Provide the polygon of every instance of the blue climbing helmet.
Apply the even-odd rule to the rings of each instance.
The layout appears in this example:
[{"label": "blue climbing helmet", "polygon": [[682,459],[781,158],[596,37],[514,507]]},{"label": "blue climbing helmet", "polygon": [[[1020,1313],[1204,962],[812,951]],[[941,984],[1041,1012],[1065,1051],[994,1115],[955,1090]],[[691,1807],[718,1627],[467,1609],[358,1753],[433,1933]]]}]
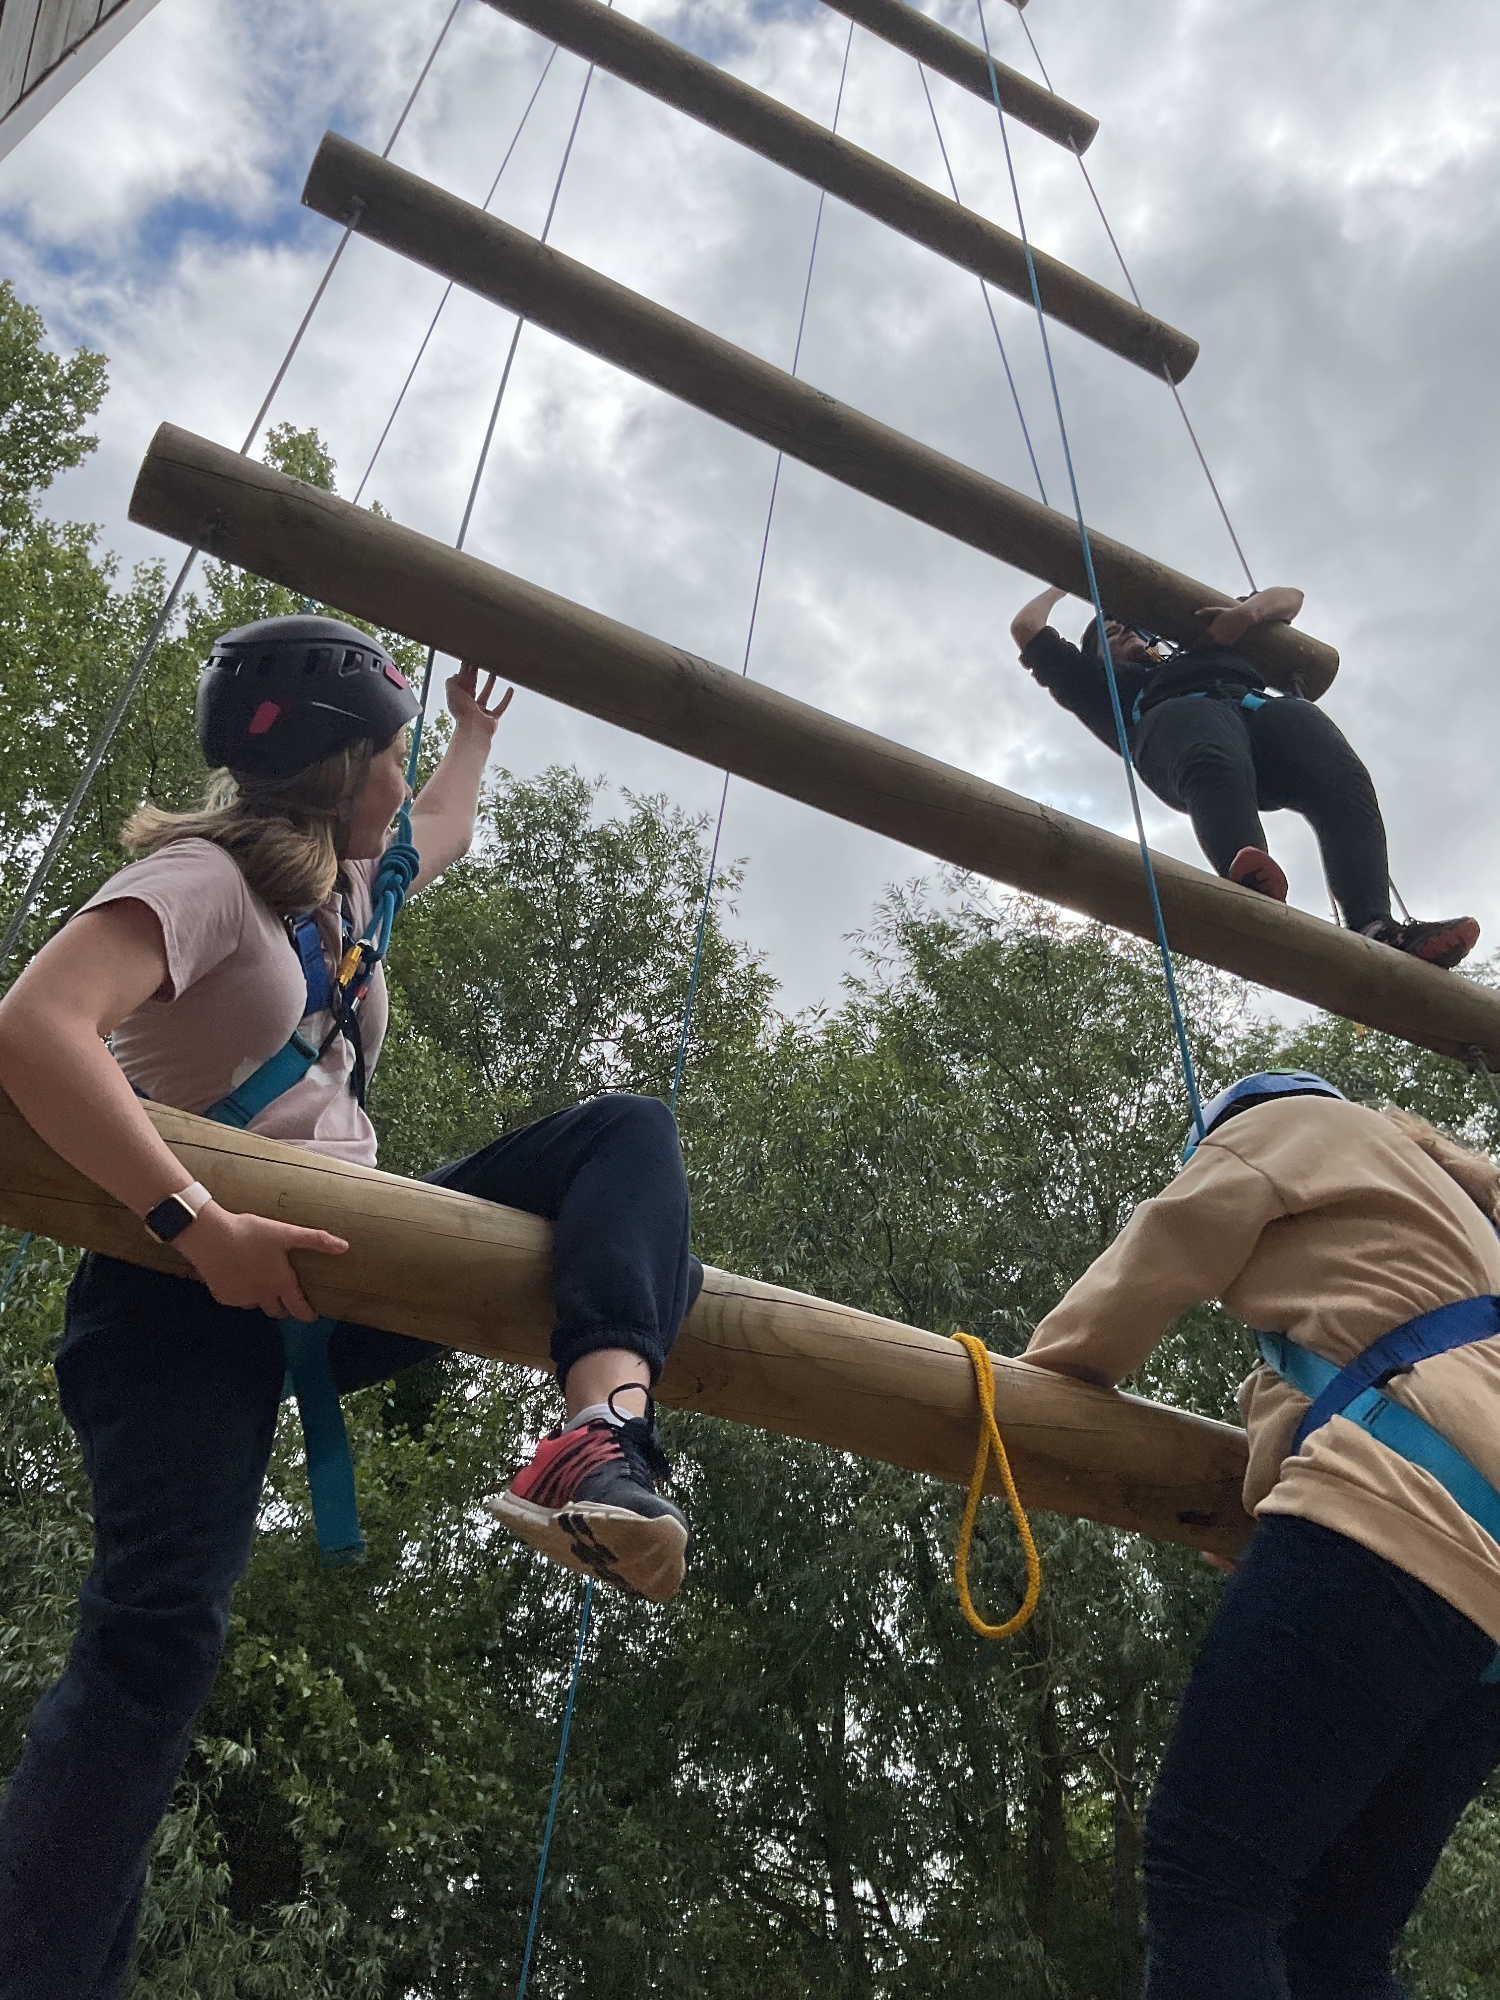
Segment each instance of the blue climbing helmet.
[{"label": "blue climbing helmet", "polygon": [[1257,1072],[1238,1079],[1202,1108],[1203,1132],[1191,1128],[1182,1152],[1183,1162],[1189,1160],[1201,1141],[1230,1118],[1258,1105],[1280,1098],[1304,1095],[1324,1096],[1342,1101],[1348,1101],[1340,1090],[1315,1073],[1299,1070],[1284,1069]]}]

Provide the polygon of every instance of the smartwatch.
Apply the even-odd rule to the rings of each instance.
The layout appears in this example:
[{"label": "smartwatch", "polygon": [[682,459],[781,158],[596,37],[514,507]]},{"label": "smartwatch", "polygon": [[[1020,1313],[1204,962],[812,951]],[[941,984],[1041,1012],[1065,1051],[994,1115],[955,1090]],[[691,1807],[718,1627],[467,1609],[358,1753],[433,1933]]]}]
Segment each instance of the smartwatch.
[{"label": "smartwatch", "polygon": [[194,1222],[199,1213],[213,1198],[210,1191],[194,1180],[186,1187],[168,1196],[142,1218],[146,1232],[158,1243],[169,1244]]}]

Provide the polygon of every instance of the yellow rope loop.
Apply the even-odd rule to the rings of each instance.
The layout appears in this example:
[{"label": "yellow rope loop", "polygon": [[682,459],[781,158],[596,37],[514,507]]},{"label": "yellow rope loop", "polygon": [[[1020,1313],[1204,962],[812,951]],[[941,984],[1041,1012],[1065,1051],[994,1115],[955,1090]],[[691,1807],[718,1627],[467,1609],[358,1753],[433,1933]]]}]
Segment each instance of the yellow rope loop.
[{"label": "yellow rope loop", "polygon": [[[1017,1489],[995,1415],[993,1366],[985,1344],[972,1334],[957,1331],[952,1337],[966,1349],[972,1362],[982,1417],[979,1439],[955,1556],[955,1586],[965,1618],[980,1638],[999,1640],[1013,1636],[1025,1627],[1037,1608],[1042,1580],[1040,1559]],[[1004,1491],[1026,1555],[1028,1588],[1021,1606],[1009,1620],[995,1627],[984,1622],[974,1607],[968,1583],[968,1556],[983,1489],[989,1454],[994,1450]]]}]

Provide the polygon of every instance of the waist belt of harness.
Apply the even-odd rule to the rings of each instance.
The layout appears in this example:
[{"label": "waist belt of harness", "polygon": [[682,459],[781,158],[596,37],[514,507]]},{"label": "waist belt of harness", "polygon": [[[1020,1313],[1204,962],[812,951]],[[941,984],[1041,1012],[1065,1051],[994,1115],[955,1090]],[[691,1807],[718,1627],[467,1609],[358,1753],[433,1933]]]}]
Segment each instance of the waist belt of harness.
[{"label": "waist belt of harness", "polygon": [[[1293,1440],[1292,1455],[1299,1451],[1306,1438],[1336,1415],[1359,1425],[1389,1449],[1428,1472],[1491,1538],[1500,1543],[1500,1494],[1449,1441],[1417,1415],[1381,1393],[1380,1385],[1424,1360],[1500,1334],[1500,1297],[1485,1296],[1459,1301],[1407,1322],[1381,1337],[1342,1370],[1279,1333],[1259,1332],[1257,1338],[1263,1360],[1312,1403]],[[1500,1684],[1499,1651],[1481,1679]]]},{"label": "waist belt of harness", "polygon": [[[1272,697],[1263,691],[1247,691],[1239,694],[1232,688],[1221,688],[1193,690],[1184,695],[1164,696],[1161,702],[1151,704],[1156,707],[1171,699],[1213,699],[1228,700],[1251,712],[1267,704]],[[1130,720],[1133,727],[1141,720],[1148,688],[1143,688],[1133,701]]]}]

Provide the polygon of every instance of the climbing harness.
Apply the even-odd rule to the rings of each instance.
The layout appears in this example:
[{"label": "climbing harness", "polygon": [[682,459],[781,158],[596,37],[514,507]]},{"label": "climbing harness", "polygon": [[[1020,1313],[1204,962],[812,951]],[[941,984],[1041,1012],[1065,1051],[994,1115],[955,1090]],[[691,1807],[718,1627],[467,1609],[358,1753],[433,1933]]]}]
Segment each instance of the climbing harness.
[{"label": "climbing harness", "polygon": [[[1269,700],[1282,698],[1273,696],[1265,689],[1238,693],[1231,687],[1211,690],[1192,690],[1182,695],[1164,697],[1163,704],[1152,703],[1153,707],[1165,704],[1168,699],[1214,699],[1227,701],[1251,713],[1267,705]],[[1148,683],[1135,697],[1130,712],[1131,727],[1137,725],[1146,711],[1144,704],[1151,690]]]},{"label": "climbing harness", "polygon": [[[352,1047],[349,1087],[363,1105],[365,1074],[358,1013],[375,971],[388,949],[392,928],[419,868],[419,859],[411,838],[409,804],[402,804],[396,837],[383,853],[372,883],[372,916],[362,935],[354,939],[346,898],[343,910],[343,947],[336,973],[330,979],[316,917],[309,912],[287,926],[304,973],[306,992],[305,1022],[328,1011],[333,1023],[320,1045],[294,1030],[287,1043],[234,1090],[203,1113],[210,1120],[242,1129],[306,1076],[341,1035]],[[338,1322],[324,1315],[309,1323],[290,1316],[279,1321],[286,1363],[282,1400],[295,1396],[303,1432],[308,1480],[321,1559],[326,1568],[360,1562],[367,1551],[358,1516],[352,1456],[331,1363],[329,1342]],[[423,715],[418,714],[411,764],[414,768]]]},{"label": "climbing harness", "polygon": [[[973,1630],[984,1640],[1002,1640],[1015,1635],[1029,1623],[1037,1608],[1042,1580],[1040,1560],[1032,1532],[1017,1489],[995,1415],[993,1366],[987,1347],[976,1337],[960,1330],[951,1337],[965,1348],[971,1361],[981,1413],[980,1435],[957,1543],[954,1572],[956,1589],[964,1616]],[[1026,1556],[1027,1586],[1022,1605],[1009,1619],[998,1625],[987,1624],[973,1605],[968,1578],[968,1557],[982,1495],[989,1457],[993,1450],[1005,1495]]]},{"label": "climbing harness", "polygon": [[[1495,1541],[1500,1543],[1500,1494],[1448,1440],[1416,1414],[1381,1393],[1383,1385],[1426,1359],[1492,1338],[1500,1331],[1500,1297],[1486,1295],[1457,1301],[1406,1322],[1378,1339],[1342,1369],[1279,1333],[1260,1331],[1256,1335],[1262,1359],[1284,1380],[1311,1400],[1287,1454],[1296,1457],[1307,1438],[1336,1415],[1359,1426],[1384,1446],[1431,1475],[1463,1511]],[[1481,1679],[1500,1684],[1499,1649]]]}]

